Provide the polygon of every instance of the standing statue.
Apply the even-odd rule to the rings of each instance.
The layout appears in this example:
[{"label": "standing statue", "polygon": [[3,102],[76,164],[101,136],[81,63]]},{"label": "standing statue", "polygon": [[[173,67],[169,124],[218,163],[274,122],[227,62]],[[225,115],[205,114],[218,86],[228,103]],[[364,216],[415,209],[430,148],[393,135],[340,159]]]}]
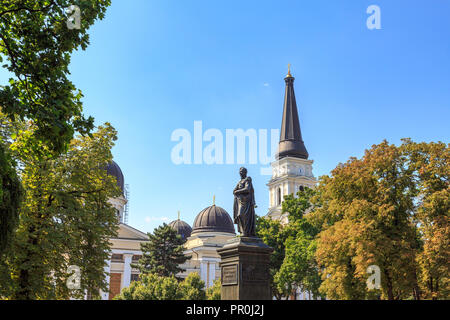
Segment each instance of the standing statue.
[{"label": "standing statue", "polygon": [[234,196],[234,204],[233,208],[234,216],[234,223],[238,225],[238,230],[241,235],[245,237],[255,237],[255,206],[256,208],[255,202],[254,191],[252,183],[251,177],[247,177],[247,168],[241,167],[239,171],[241,179],[238,183],[233,192]]}]

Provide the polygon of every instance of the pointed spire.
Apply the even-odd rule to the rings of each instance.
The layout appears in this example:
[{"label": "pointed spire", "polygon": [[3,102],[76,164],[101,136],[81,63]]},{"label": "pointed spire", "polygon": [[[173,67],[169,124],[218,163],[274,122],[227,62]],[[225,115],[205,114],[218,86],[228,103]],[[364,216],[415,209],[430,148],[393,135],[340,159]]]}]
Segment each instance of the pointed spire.
[{"label": "pointed spire", "polygon": [[284,104],[282,121],[279,148],[276,158],[279,159],[286,157],[293,157],[305,159],[308,159],[308,154],[302,138],[296,102],[293,83],[295,79],[290,72],[290,63],[288,66],[288,73],[284,80],[285,80],[286,84]]},{"label": "pointed spire", "polygon": [[213,206],[215,206],[215,195],[213,195]]},{"label": "pointed spire", "polygon": [[178,209],[178,220],[180,220],[180,211]]}]

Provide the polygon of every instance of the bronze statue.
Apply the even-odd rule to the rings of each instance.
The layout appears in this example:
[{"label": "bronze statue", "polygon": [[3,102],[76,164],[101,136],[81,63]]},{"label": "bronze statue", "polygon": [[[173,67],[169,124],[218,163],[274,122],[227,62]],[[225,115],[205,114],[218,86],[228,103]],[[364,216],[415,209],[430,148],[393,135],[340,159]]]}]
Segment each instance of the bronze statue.
[{"label": "bronze statue", "polygon": [[251,177],[247,177],[247,168],[241,167],[239,172],[241,177],[241,179],[238,183],[233,192],[234,196],[234,204],[233,208],[234,216],[234,223],[238,225],[238,230],[242,236],[247,237],[255,237],[255,206],[254,190],[252,185],[252,181]]}]

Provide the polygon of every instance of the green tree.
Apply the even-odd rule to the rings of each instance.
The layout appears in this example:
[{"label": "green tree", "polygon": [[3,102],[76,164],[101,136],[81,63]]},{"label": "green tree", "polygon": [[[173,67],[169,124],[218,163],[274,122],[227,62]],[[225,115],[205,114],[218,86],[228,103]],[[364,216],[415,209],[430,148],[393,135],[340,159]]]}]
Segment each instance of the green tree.
[{"label": "green tree", "polygon": [[153,273],[142,274],[140,281],[133,281],[129,287],[122,289],[121,293],[114,298],[114,300],[181,300],[183,297],[183,293],[180,289],[180,283],[173,275],[168,277],[160,276]]},{"label": "green tree", "polygon": [[23,193],[23,189],[16,173],[14,163],[2,144],[2,140],[0,138],[0,258],[8,246],[12,237],[14,231],[17,226],[19,218],[18,211]]},{"label": "green tree", "polygon": [[153,234],[148,232],[149,241],[141,243],[142,256],[138,263],[133,265],[133,267],[138,268],[141,273],[154,273],[161,276],[174,276],[180,272],[185,271],[179,266],[184,263],[185,263],[188,258],[183,253],[184,249],[183,245],[184,241],[176,231],[166,224],[154,229]]},{"label": "green tree", "polygon": [[[21,155],[23,168],[21,178],[26,194],[20,213],[19,225],[12,241],[12,245],[0,263],[0,295],[17,299],[62,299],[72,297],[81,297],[86,293],[98,297],[98,289],[106,289],[104,268],[110,249],[109,239],[117,234],[117,220],[114,209],[108,202],[110,198],[116,197],[121,193],[113,177],[108,176],[104,168],[111,160],[111,149],[116,139],[116,132],[108,123],[98,129],[91,137],[87,136],[72,140],[67,153],[55,159],[49,158],[42,160],[32,153],[27,156]],[[81,290],[69,290],[66,285],[68,276],[67,269],[71,264],[81,267]],[[21,143],[26,143],[27,134],[17,139],[11,149]],[[24,150],[19,146],[17,150]]]},{"label": "green tree", "polygon": [[132,282],[129,287],[122,289],[121,293],[114,298],[116,300],[206,300],[205,285],[197,273],[191,273],[182,281],[176,279],[174,275],[167,276],[163,276],[153,273],[147,273],[142,275],[141,280]]},{"label": "green tree", "polygon": [[264,243],[268,245],[274,249],[270,257],[269,267],[270,283],[272,293],[278,300],[290,294],[289,290],[276,284],[276,275],[284,261],[285,255],[285,243],[293,230],[282,225],[280,221],[269,219],[271,218],[257,217],[256,224],[256,232],[258,237],[262,239]]},{"label": "green tree", "polygon": [[[96,20],[104,17],[106,9],[110,4],[110,0],[2,0],[0,4],[0,62],[4,62],[3,66],[12,74],[9,83],[0,87],[0,109],[13,120],[19,119],[31,121],[36,127],[27,147],[37,153],[45,151],[40,145],[45,145],[50,151],[58,153],[65,150],[76,131],[82,134],[89,133],[93,128],[93,117],[85,118],[82,113],[82,94],[68,78],[71,53],[79,49],[85,50],[89,43],[88,29]],[[69,15],[65,10],[72,5],[77,5],[81,12],[81,25],[79,29],[68,29],[67,22]]]},{"label": "green tree", "polygon": [[180,287],[183,296],[183,300],[206,300],[205,286],[204,282],[196,272],[194,272],[189,274],[181,284]]},{"label": "green tree", "polygon": [[215,280],[212,287],[210,287],[206,290],[206,294],[207,300],[221,300],[221,284],[220,280]]},{"label": "green tree", "polygon": [[298,191],[296,198],[292,195],[286,195],[282,204],[282,213],[288,213],[289,224],[285,227],[289,230],[285,231],[289,236],[284,243],[285,249],[285,256],[282,264],[276,274],[274,280],[277,284],[279,290],[283,289],[290,293],[298,287],[304,291],[308,291],[312,293],[314,297],[320,297],[319,288],[321,283],[318,266],[315,258],[316,244],[315,238],[320,230],[314,223],[308,220],[309,214],[316,207],[317,195],[317,191],[306,187],[303,191]]}]

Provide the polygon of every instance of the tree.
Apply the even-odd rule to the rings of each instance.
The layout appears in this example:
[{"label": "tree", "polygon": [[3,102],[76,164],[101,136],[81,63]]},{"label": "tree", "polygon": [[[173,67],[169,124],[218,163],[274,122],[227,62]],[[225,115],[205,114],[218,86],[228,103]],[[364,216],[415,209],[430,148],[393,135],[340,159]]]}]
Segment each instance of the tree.
[{"label": "tree", "polygon": [[183,245],[184,241],[176,231],[166,224],[154,229],[153,234],[148,233],[149,241],[142,243],[141,244],[142,257],[137,264],[133,264],[133,267],[138,268],[141,273],[154,273],[161,276],[174,276],[180,272],[185,271],[179,266],[184,263],[185,263],[188,258],[183,253],[184,249]]},{"label": "tree", "polygon": [[18,215],[18,211],[23,194],[23,189],[15,170],[15,166],[9,154],[5,150],[2,144],[2,140],[0,138],[0,258],[8,246],[12,237],[14,231],[17,226],[19,218]]},{"label": "tree", "polygon": [[147,273],[142,275],[141,280],[132,282],[129,287],[122,289],[121,293],[114,298],[114,300],[205,300],[206,296],[204,288],[205,284],[197,273],[191,273],[183,282],[176,279],[174,275],[166,276],[161,276],[154,273]]},{"label": "tree", "polygon": [[206,290],[206,294],[207,300],[221,300],[221,284],[220,280],[215,280],[212,287],[210,287]]},{"label": "tree", "polygon": [[[418,256],[422,244],[430,241],[419,233],[419,225],[415,219],[416,213],[420,212],[420,185],[417,178],[417,161],[407,150],[409,145],[404,143],[399,147],[389,144],[384,140],[381,144],[372,146],[361,159],[353,158],[335,168],[329,176],[322,177],[319,186],[322,206],[314,211],[315,221],[321,221],[323,230],[319,235],[316,257],[323,271],[322,276],[323,281],[321,289],[328,297],[336,299],[361,299],[372,298],[395,299],[420,298],[418,278]],[[381,290],[369,291],[365,283],[368,276],[366,272],[369,265],[377,265],[381,271]],[[448,164],[434,163],[438,168],[442,165],[448,168]],[[442,182],[447,188],[449,182]],[[443,216],[442,206],[439,215]]]},{"label": "tree", "polygon": [[418,226],[423,245],[417,257],[419,267],[418,276],[423,297],[430,299],[448,299],[450,295],[450,267],[449,263],[450,259],[450,188],[449,184],[450,168],[449,162],[450,158],[450,148],[444,143],[414,143],[409,139],[405,139],[402,148],[405,154],[410,160],[410,165],[413,171],[413,176],[416,182],[418,190],[417,201],[418,205],[414,217]]},{"label": "tree", "polygon": [[179,282],[173,275],[168,277],[160,276],[153,273],[142,274],[140,281],[133,281],[129,287],[122,289],[121,293],[114,298],[114,300],[181,300],[183,296]]},{"label": "tree", "polygon": [[196,272],[194,272],[189,274],[181,284],[180,287],[183,296],[183,300],[206,300],[205,286],[204,282]]},{"label": "tree", "polygon": [[275,276],[275,281],[280,288],[287,288],[287,290],[291,292],[298,287],[304,292],[308,291],[316,298],[321,296],[319,289],[321,282],[319,271],[315,257],[316,247],[316,241],[306,236],[300,231],[295,238],[289,238],[286,242],[286,256],[280,269]]},{"label": "tree", "polygon": [[[49,158],[44,160],[32,153],[27,155],[21,154],[22,167],[21,178],[26,194],[23,205],[20,210],[20,220],[10,248],[0,263],[0,295],[17,299],[66,299],[70,297],[80,298],[86,293],[97,297],[99,289],[106,290],[104,268],[110,249],[109,239],[117,234],[117,221],[115,210],[109,203],[109,199],[119,195],[120,191],[113,177],[108,176],[104,168],[111,160],[112,156],[110,151],[116,139],[116,131],[107,123],[98,129],[91,137],[87,136],[72,140],[67,153],[55,159]],[[81,270],[81,290],[69,290],[66,284],[69,275],[66,271],[70,265],[78,265]],[[22,151],[20,144],[27,142],[27,132],[23,132],[12,145],[10,149]]]},{"label": "tree", "polygon": [[[83,1],[65,0],[3,0],[0,5],[0,61],[6,63],[2,66],[12,74],[8,84],[0,87],[0,108],[11,120],[24,119],[32,122],[36,127],[30,142],[26,147],[37,152],[45,151],[40,148],[40,144],[47,146],[48,150],[57,154],[65,150],[76,131],[82,134],[88,134],[93,128],[93,117],[85,118],[82,113],[82,94],[68,78],[69,72],[70,57],[72,53],[80,48],[85,50],[89,43],[88,29],[96,20],[104,17],[106,9],[110,4],[110,0],[87,0]],[[78,5],[81,15],[81,27],[69,29],[67,25],[70,14],[65,11],[72,5]]]},{"label": "tree", "polygon": [[[0,188],[2,204],[0,208],[0,255],[10,241],[12,233],[17,225],[19,216],[20,188],[14,171],[16,162],[10,161],[8,148],[16,133],[11,135],[5,130],[3,114],[7,116],[10,122],[27,122],[35,127],[33,131],[27,131],[27,143],[21,145],[23,153],[33,153],[47,159],[51,154],[54,158],[66,150],[75,132],[86,135],[94,128],[92,117],[85,118],[82,112],[82,94],[68,78],[70,58],[71,54],[80,48],[84,50],[89,43],[88,29],[96,19],[103,19],[106,8],[110,5],[110,0],[89,0],[83,1],[61,0],[3,0],[0,4],[0,63],[11,75],[7,84],[0,86],[0,117],[2,118],[0,130],[0,155],[2,159],[0,177],[4,184]],[[72,4],[77,4],[82,11],[81,28],[70,30],[67,26],[68,14],[64,11]]]},{"label": "tree", "polygon": [[270,285],[272,293],[278,300],[290,294],[290,291],[278,285],[275,277],[282,265],[285,257],[285,243],[289,236],[292,230],[282,225],[280,221],[258,216],[256,222],[256,235],[263,240],[263,242],[274,249],[270,257],[269,265]]},{"label": "tree", "polygon": [[285,249],[285,256],[282,264],[275,276],[275,281],[279,289],[285,288],[290,293],[298,287],[302,290],[311,292],[315,298],[320,296],[319,289],[321,282],[319,274],[319,269],[315,258],[316,244],[315,238],[320,230],[314,223],[308,220],[308,214],[315,209],[317,198],[317,191],[307,187],[301,191],[297,192],[297,196],[287,195],[282,203],[282,213],[288,213],[289,224],[286,226],[289,236],[284,243]]}]

